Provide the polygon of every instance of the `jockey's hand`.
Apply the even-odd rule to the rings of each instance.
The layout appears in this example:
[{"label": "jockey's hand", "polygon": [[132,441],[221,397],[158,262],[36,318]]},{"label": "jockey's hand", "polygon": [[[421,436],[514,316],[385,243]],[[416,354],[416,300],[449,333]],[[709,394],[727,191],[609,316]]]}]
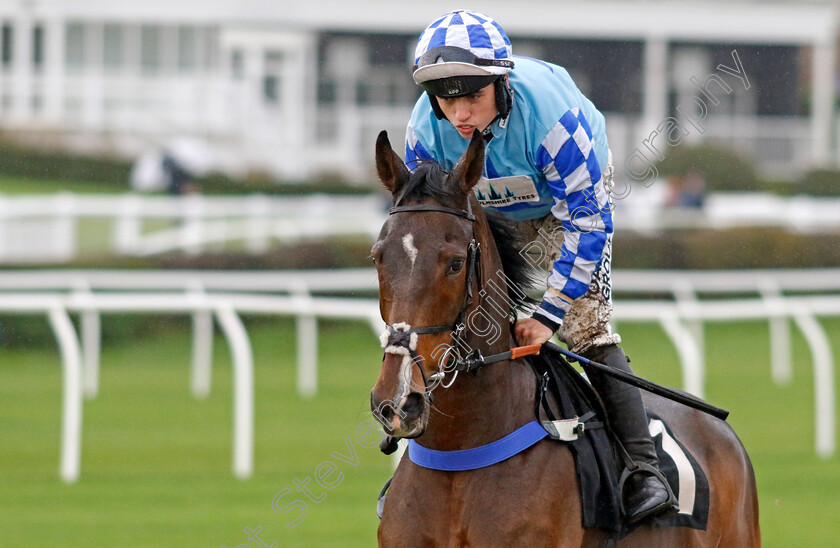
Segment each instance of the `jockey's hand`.
[{"label": "jockey's hand", "polygon": [[553,334],[552,330],[537,320],[532,318],[526,318],[517,321],[514,327],[514,335],[517,342],[520,346],[536,345],[537,344],[541,345],[550,339]]}]

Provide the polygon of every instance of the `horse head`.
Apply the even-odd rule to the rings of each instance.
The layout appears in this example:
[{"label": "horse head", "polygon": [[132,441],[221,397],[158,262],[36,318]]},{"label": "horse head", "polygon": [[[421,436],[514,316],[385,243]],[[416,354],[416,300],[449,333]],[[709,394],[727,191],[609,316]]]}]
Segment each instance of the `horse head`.
[{"label": "horse head", "polygon": [[411,173],[391,146],[384,130],[376,142],[376,165],[380,180],[392,194],[395,206],[371,250],[378,273],[381,315],[388,327],[381,337],[385,352],[380,374],[371,394],[372,411],[388,433],[397,437],[416,437],[422,434],[427,424],[430,406],[430,389],[442,379],[455,329],[471,304],[471,296],[479,268],[478,247],[476,243],[474,210],[480,215],[480,207],[470,192],[481,176],[484,163],[484,144],[477,131],[463,156],[449,174],[435,163],[423,163]]}]

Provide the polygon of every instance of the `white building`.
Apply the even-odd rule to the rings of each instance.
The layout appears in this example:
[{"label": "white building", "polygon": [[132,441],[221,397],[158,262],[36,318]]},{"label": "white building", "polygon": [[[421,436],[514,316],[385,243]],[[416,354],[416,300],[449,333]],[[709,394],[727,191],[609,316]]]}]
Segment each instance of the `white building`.
[{"label": "white building", "polygon": [[[385,0],[273,0],[147,0],[138,3],[107,0],[0,0],[0,129],[11,135],[57,141],[67,146],[112,150],[129,156],[178,136],[199,136],[211,143],[227,169],[261,169],[292,180],[333,173],[355,180],[370,179],[375,134],[386,128],[399,144],[411,106],[420,92],[410,79],[409,64],[416,37],[427,24],[453,7],[449,2],[430,0],[410,4]],[[835,88],[838,10],[833,1],[624,1],[484,0],[471,7],[495,17],[511,36],[515,53],[541,57],[566,66],[581,87],[607,115],[611,145],[619,170],[635,152],[649,159],[666,148],[667,118],[672,117],[689,130],[684,140],[716,139],[755,157],[764,171],[783,175],[837,163]],[[735,68],[740,61],[745,79],[725,72],[720,66]],[[687,118],[703,116],[695,125]]]}]

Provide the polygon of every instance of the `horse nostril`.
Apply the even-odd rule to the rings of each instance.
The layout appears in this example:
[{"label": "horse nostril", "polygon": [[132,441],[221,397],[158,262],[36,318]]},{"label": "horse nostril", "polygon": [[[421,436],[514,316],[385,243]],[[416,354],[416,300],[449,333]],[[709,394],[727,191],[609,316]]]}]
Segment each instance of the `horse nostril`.
[{"label": "horse nostril", "polygon": [[390,421],[394,414],[393,406],[389,401],[381,402],[371,393],[371,409],[375,417],[376,417],[385,421]]},{"label": "horse nostril", "polygon": [[405,402],[402,407],[402,411],[408,416],[413,417],[418,416],[422,413],[424,401],[421,394],[416,392],[408,395]]}]

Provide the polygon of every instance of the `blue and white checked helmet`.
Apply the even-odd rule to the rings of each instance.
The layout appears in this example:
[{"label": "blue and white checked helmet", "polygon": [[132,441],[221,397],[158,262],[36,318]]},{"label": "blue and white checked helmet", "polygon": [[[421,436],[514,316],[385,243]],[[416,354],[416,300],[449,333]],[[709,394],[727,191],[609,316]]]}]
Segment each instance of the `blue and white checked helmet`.
[{"label": "blue and white checked helmet", "polygon": [[458,9],[443,16],[428,26],[420,36],[416,49],[413,76],[416,83],[420,85],[432,96],[455,97],[472,93],[499,79],[513,69],[511,43],[503,29],[491,18],[480,13]]}]

